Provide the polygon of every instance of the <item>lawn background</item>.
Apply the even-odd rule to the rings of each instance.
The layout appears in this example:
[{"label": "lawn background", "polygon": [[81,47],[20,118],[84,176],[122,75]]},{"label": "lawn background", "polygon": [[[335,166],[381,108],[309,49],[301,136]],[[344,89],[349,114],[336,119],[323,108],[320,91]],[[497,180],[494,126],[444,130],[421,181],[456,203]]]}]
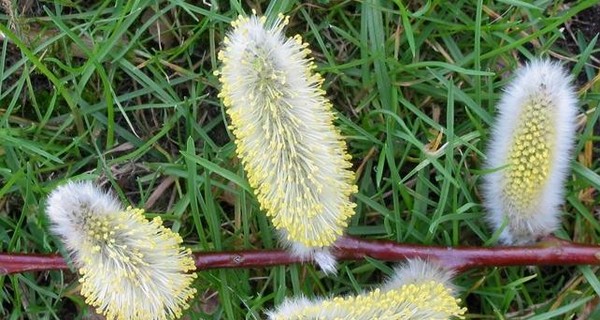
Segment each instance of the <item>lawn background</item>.
[{"label": "lawn background", "polygon": [[[52,189],[70,179],[93,180],[114,191],[123,202],[147,209],[148,217],[159,215],[195,251],[277,248],[276,234],[255,200],[236,155],[222,105],[218,98],[217,53],[231,21],[239,14],[254,10],[274,17],[279,11],[291,17],[286,35],[301,34],[309,44],[338,116],[336,123],[346,137],[357,175],[356,215],[351,219],[348,235],[418,244],[491,246],[496,240],[483,221],[480,188],[485,149],[499,96],[516,66],[538,56],[561,60],[573,74],[580,99],[580,124],[559,237],[585,243],[599,243],[600,229],[597,193],[600,183],[597,142],[600,93],[600,47],[597,43],[599,1],[442,1],[175,1],[1,1],[0,30],[7,37],[0,44],[0,252],[65,253],[59,241],[47,233],[48,221],[44,214],[45,197]],[[199,292],[186,316],[190,319],[264,319],[263,311],[294,295],[311,297],[358,293],[382,282],[391,272],[392,263],[369,260],[340,263],[337,276],[327,276],[311,265],[232,270],[201,271],[195,285]],[[472,319],[600,319],[598,267],[487,267],[460,274],[455,281]],[[0,276],[0,319],[88,319],[94,311],[83,303],[75,273],[54,271]]]}]

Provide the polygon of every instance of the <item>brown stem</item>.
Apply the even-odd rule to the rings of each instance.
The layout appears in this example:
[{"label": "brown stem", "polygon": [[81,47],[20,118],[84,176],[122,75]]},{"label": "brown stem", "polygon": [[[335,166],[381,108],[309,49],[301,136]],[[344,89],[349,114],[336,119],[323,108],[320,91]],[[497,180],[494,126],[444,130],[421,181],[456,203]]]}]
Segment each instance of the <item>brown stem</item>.
[{"label": "brown stem", "polygon": [[[335,256],[341,260],[360,260],[367,256],[380,260],[391,261],[401,261],[411,258],[419,258],[433,260],[448,268],[458,272],[473,268],[488,266],[554,265],[600,265],[600,246],[579,244],[553,239],[547,240],[531,246],[511,247],[451,247],[402,244],[390,241],[363,240],[351,237],[343,237],[336,244]],[[195,253],[195,259],[198,270],[203,270],[219,268],[248,268],[284,265],[303,262],[300,258],[292,256],[284,250],[252,250],[250,251],[206,252]],[[67,269],[67,265],[61,256],[54,254],[46,255],[24,254],[6,254],[0,254],[0,275],[31,271],[42,271],[56,269]]]},{"label": "brown stem", "polygon": [[469,269],[487,266],[512,266],[535,265],[600,265],[600,246],[579,244],[555,239],[548,239],[531,246],[507,247],[449,247],[414,245],[400,244],[389,241],[367,241],[355,238],[345,237],[339,243],[340,252],[337,256],[342,260],[355,260],[367,256],[384,261],[399,261],[411,258],[419,258],[437,261],[446,268],[455,270],[459,272]]},{"label": "brown stem", "polygon": [[62,256],[54,254],[45,255],[37,254],[20,254],[4,253],[0,255],[0,275],[3,275],[28,271],[43,271],[57,269],[66,269],[67,265]]}]

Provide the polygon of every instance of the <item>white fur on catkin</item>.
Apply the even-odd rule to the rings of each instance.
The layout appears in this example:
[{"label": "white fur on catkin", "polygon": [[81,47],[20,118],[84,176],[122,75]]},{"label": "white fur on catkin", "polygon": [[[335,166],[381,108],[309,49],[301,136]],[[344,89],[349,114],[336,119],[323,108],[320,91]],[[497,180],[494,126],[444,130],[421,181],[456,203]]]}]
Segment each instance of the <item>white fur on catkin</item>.
[{"label": "white fur on catkin", "polygon": [[96,311],[110,319],[178,319],[197,290],[190,286],[196,277],[196,273],[188,273],[196,268],[189,249],[181,246],[182,238],[176,233],[162,226],[162,221],[159,216],[150,221],[145,218],[141,209],[129,208],[124,209],[116,198],[105,192],[90,182],[70,182],[55,189],[50,195],[47,201],[47,214],[52,223],[51,230],[63,241],[65,246],[72,254],[74,263],[79,269],[82,295],[86,298],[86,303],[96,307]]},{"label": "white fur on catkin", "polygon": [[224,40],[224,46],[219,56],[223,68],[217,72],[222,86],[220,95],[231,119],[231,129],[235,136],[236,152],[242,163],[262,209],[266,212],[279,232],[282,242],[296,255],[308,260],[313,259],[327,272],[335,272],[335,259],[329,250],[346,228],[348,219],[354,212],[355,204],[350,201],[350,196],[357,191],[345,143],[339,131],[333,124],[334,117],[331,104],[324,96],[325,92],[321,88],[323,80],[314,70],[315,65],[309,57],[310,51],[300,37],[286,38],[283,31],[288,19],[281,15],[272,26],[267,26],[265,17],[239,17],[232,23],[233,29]]},{"label": "white fur on catkin", "polygon": [[460,299],[455,298],[456,291],[451,282],[452,272],[430,262],[419,260],[412,260],[397,268],[391,280],[381,288],[353,296],[333,297],[334,298],[311,300],[304,297],[285,300],[276,310],[266,312],[270,320],[278,320],[321,319],[325,320],[344,319],[362,320],[381,319],[415,320],[428,319],[441,320],[462,318],[467,309],[460,307]]},{"label": "white fur on catkin", "polygon": [[576,126],[577,102],[574,90],[570,84],[571,78],[563,68],[557,63],[546,60],[535,60],[516,72],[515,78],[505,90],[498,107],[498,118],[492,132],[491,142],[488,147],[486,168],[495,171],[485,176],[483,188],[485,204],[488,210],[488,220],[496,231],[506,222],[506,226],[501,233],[500,240],[506,244],[525,244],[534,242],[545,236],[554,232],[560,225],[560,206],[564,200],[564,184],[569,172]]}]

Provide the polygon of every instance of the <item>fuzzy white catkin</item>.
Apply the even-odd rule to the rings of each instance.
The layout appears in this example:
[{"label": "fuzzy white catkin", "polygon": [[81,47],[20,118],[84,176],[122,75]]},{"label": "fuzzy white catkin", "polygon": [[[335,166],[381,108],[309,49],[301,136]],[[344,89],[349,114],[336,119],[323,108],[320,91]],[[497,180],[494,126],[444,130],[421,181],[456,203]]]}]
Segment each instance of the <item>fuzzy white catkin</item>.
[{"label": "fuzzy white catkin", "polygon": [[498,117],[492,132],[492,137],[488,147],[486,168],[494,171],[484,177],[483,187],[485,204],[488,211],[487,219],[496,231],[505,226],[500,235],[500,241],[506,244],[530,244],[556,231],[560,224],[560,207],[564,200],[565,181],[569,172],[576,127],[577,105],[576,95],[570,83],[572,78],[558,63],[547,60],[534,60],[516,72],[516,76],[505,90],[497,107]]},{"label": "fuzzy white catkin", "polygon": [[196,269],[191,255],[191,251],[180,246],[182,240],[179,235],[162,226],[161,218],[157,217],[150,221],[146,220],[141,209],[128,208],[124,209],[114,197],[106,193],[90,182],[70,182],[55,189],[50,195],[47,201],[47,214],[52,224],[51,231],[62,239],[67,249],[71,252],[74,264],[79,268],[82,295],[86,297],[86,303],[96,307],[97,312],[103,314],[109,319],[172,319],[180,317],[197,290],[190,286],[196,277],[196,273],[187,273]]},{"label": "fuzzy white catkin", "polygon": [[241,161],[261,206],[279,232],[283,243],[295,254],[306,259],[314,259],[325,272],[335,272],[335,259],[329,250],[346,228],[348,219],[354,212],[355,204],[350,201],[350,196],[357,191],[345,143],[339,131],[333,124],[334,117],[331,104],[324,96],[324,91],[320,89],[323,79],[314,71],[315,65],[308,56],[310,51],[300,37],[286,38],[283,31],[288,19],[281,15],[271,26],[267,26],[265,17],[240,17],[232,23],[233,29],[223,41],[224,47],[218,55],[223,67],[217,73],[222,84],[220,95],[231,119],[231,130],[235,136],[236,152]]},{"label": "fuzzy white catkin", "polygon": [[419,260],[411,260],[396,269],[392,279],[380,288],[354,296],[338,297],[327,299],[310,300],[305,297],[285,300],[277,309],[266,313],[270,320],[292,320],[311,319],[332,320],[343,319],[364,320],[377,319],[400,320],[416,320],[429,319],[436,320],[462,318],[467,309],[459,307],[460,299],[454,298],[455,290],[451,283],[452,273],[430,262]]}]

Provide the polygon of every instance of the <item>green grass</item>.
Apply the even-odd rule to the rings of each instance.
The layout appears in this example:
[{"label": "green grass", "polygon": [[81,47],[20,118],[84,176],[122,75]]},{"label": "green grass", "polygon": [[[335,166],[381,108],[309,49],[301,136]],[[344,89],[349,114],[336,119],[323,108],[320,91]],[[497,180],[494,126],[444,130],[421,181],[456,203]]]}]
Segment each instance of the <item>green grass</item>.
[{"label": "green grass", "polygon": [[[104,1],[42,1],[22,15],[17,11],[17,32],[8,30],[9,15],[0,15],[0,31],[11,39],[0,44],[0,252],[64,252],[59,242],[47,233],[48,221],[44,214],[45,197],[56,186],[70,179],[90,179],[108,184],[123,201],[163,216],[163,220],[183,237],[186,245],[198,251],[274,248],[278,246],[272,226],[260,209],[236,157],[218,94],[218,80],[212,73],[218,66],[216,56],[229,22],[242,12],[284,13],[290,16],[289,37],[299,32],[310,45],[339,117],[337,123],[347,140],[358,177],[357,209],[347,233],[367,238],[440,245],[493,245],[493,235],[484,223],[479,187],[485,148],[499,95],[519,61],[541,56],[563,60],[578,80],[582,125],[578,132],[573,174],[569,180],[561,237],[587,243],[600,243],[600,225],[596,217],[600,167],[597,154],[600,83],[597,78],[600,50],[595,41],[574,30],[574,40],[563,28],[575,15],[599,1],[462,1],[287,1],[260,2],[213,1],[210,7],[199,1]],[[389,272],[391,263],[371,260],[340,263],[338,275],[331,278],[309,265],[200,272],[196,284],[199,294],[187,314],[190,319],[261,319],[265,311],[288,297],[303,295],[310,297],[357,293],[381,282]],[[590,319],[600,316],[598,268],[557,266],[525,268],[481,268],[461,274],[455,279],[472,319],[570,319],[590,313]],[[0,319],[50,319],[81,318],[91,312],[78,294],[76,276],[69,272],[52,271],[0,277]],[[438,135],[443,149],[432,147]],[[165,34],[156,36],[157,24]],[[565,41],[576,44],[568,51]]]}]

